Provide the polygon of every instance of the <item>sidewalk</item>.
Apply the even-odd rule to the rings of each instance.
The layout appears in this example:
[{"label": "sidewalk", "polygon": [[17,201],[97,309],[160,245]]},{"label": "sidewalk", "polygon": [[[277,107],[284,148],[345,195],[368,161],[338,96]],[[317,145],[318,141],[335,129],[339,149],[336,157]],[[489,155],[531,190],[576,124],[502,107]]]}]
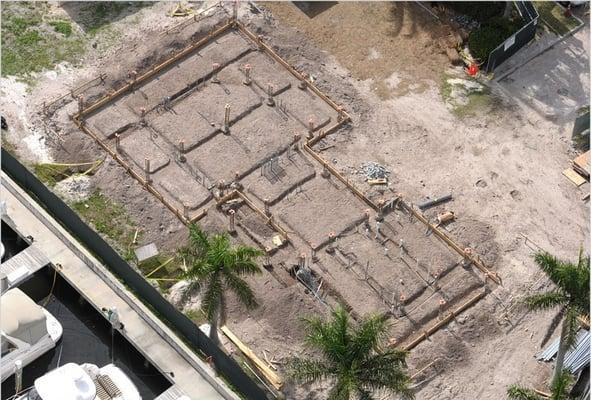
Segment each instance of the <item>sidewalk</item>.
[{"label": "sidewalk", "polygon": [[215,377],[211,368],[200,359],[163,323],[115,278],[106,268],[83,247],[17,185],[6,174],[2,173],[2,200],[6,202],[8,216],[21,235],[32,235],[35,246],[56,266],[59,273],[75,288],[79,291],[88,302],[100,312],[101,308],[116,306],[125,329],[122,333],[149,361],[179,389],[195,400],[204,400],[239,399],[220,379]]}]

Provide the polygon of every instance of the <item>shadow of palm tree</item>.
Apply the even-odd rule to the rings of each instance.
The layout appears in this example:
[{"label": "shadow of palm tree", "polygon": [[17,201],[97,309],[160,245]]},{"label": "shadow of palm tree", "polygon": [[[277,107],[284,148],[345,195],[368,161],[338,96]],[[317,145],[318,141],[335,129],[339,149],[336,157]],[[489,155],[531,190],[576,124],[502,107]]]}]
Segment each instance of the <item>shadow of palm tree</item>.
[{"label": "shadow of palm tree", "polygon": [[310,18],[313,18],[332,7],[339,3],[335,1],[294,1],[293,4],[298,8],[305,14]]},{"label": "shadow of palm tree", "polygon": [[63,2],[62,8],[70,17],[74,21],[87,33],[91,33],[95,32],[103,26],[112,22],[119,20],[136,12],[144,7],[151,6],[154,2],[144,1],[139,2],[99,1],[95,2],[77,1],[72,2]]},{"label": "shadow of palm tree", "polygon": [[[536,111],[543,118],[552,120],[563,119],[570,123],[577,108],[589,103],[589,62],[584,43],[575,36],[571,36],[523,66],[499,83],[501,87]],[[584,34],[588,36],[588,27]]]}]

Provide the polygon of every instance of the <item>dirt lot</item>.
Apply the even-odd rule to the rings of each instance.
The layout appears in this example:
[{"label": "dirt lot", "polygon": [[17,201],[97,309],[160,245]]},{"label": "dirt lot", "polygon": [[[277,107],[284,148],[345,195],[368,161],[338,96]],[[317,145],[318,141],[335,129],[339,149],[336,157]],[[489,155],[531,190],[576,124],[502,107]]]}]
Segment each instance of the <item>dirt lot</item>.
[{"label": "dirt lot", "polygon": [[[573,156],[569,141],[575,107],[589,102],[588,27],[500,82],[488,81],[486,95],[460,115],[450,105],[441,84],[449,76],[462,78],[462,71],[451,68],[436,39],[451,31],[413,3],[339,3],[309,12],[311,18],[291,3],[242,4],[238,17],[297,69],[311,75],[316,85],[350,113],[352,122],[316,144],[313,149],[373,201],[401,194],[410,203],[452,192],[454,201],[425,212],[432,221],[440,211],[453,210],[458,218],[443,229],[463,247],[471,247],[502,279],[503,285],[488,284],[492,292],[417,347],[410,354],[411,373],[436,360],[435,364],[416,377],[417,399],[502,399],[508,384],[519,381],[542,388],[550,368],[534,360],[551,314],[529,315],[515,305],[520,296],[547,287],[547,281],[530,260],[538,245],[562,257],[574,258],[580,245],[588,243],[588,208],[580,199],[589,184],[576,189],[561,173]],[[246,195],[261,210],[266,197],[278,224],[289,232],[290,244],[272,251],[272,268],[250,282],[261,297],[262,307],[251,314],[232,302],[229,312],[229,327],[258,354],[265,350],[279,360],[303,350],[301,316],[324,312],[338,302],[348,307],[355,317],[379,311],[392,313],[392,338],[404,343],[441,316],[440,303],[452,308],[480,290],[484,280],[478,269],[460,267],[461,257],[400,209],[389,213],[378,236],[373,216],[366,224],[364,203],[333,176],[325,179],[322,166],[305,151],[291,148],[294,132],[306,137],[309,118],[318,125],[336,123],[337,113],[319,98],[297,88],[298,80],[264,56],[243,36],[230,32],[154,79],[89,116],[88,124],[112,150],[118,130],[125,159],[142,177],[145,157],[151,160],[150,176],[165,198],[182,212],[185,205],[191,217],[208,208],[208,215],[198,222],[210,232],[228,229],[227,208],[215,209],[216,184],[222,178],[229,185],[237,173]],[[89,103],[129,79],[129,70],[141,71],[209,31],[215,23],[229,16],[221,9],[212,9],[210,17],[172,34],[162,34],[163,27],[177,23],[164,15],[167,6],[157,3],[114,23],[121,27],[132,18],[148,21],[132,27],[117,46],[129,52],[123,61],[114,49],[101,58],[88,54],[83,69],[64,67],[54,74],[44,73],[29,94],[15,80],[2,78],[3,108],[12,123],[8,137],[22,157],[30,161],[82,162],[105,158],[105,151],[73,124],[69,116],[78,110],[72,99],[49,117],[39,114],[42,104],[102,72],[108,75],[106,82],[83,93]],[[140,243],[156,242],[160,249],[173,252],[187,232],[180,220],[108,156],[91,179],[91,185],[119,204],[141,229]],[[270,248],[276,232],[243,201],[233,205],[237,212],[237,241]],[[366,161],[375,161],[391,171],[388,188],[370,187],[360,169]],[[310,255],[315,248],[319,260],[312,265],[307,287],[292,277],[299,253]],[[319,390],[297,391],[287,385],[288,398],[316,398]],[[242,84],[244,63],[252,64],[254,83],[247,87]],[[266,105],[269,82],[276,102],[286,106],[287,113]],[[231,104],[230,134],[222,133],[225,103]],[[212,62],[221,63],[220,84],[210,83]],[[330,231],[338,235],[334,251],[326,253]],[[172,96],[203,78],[193,92]],[[309,290],[324,281],[318,300]],[[563,59],[564,67],[554,70],[548,62]],[[179,161],[179,140],[183,140],[185,161]],[[145,123],[140,122],[140,107],[146,107]],[[398,314],[401,302],[408,315]],[[163,104],[165,96],[171,96],[171,104]]]}]

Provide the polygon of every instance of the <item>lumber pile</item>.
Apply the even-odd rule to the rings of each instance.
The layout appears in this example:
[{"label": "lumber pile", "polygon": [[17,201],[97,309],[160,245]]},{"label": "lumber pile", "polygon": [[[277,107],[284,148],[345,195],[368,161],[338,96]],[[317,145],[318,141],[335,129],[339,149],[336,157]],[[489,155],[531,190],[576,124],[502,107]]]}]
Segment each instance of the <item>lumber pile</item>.
[{"label": "lumber pile", "polygon": [[266,381],[270,383],[276,390],[280,390],[283,384],[282,379],[263,361],[249,348],[239,339],[231,332],[227,326],[222,326],[220,329],[237,348],[247,357],[262,374]]},{"label": "lumber pile", "polygon": [[591,170],[589,164],[589,160],[590,150],[576,157],[573,161],[573,170],[586,179],[589,180]]},{"label": "lumber pile", "polygon": [[590,176],[591,169],[589,165],[589,156],[590,152],[588,151],[578,156],[572,160],[572,167],[566,169],[562,172],[574,185],[578,187],[585,183],[585,182],[589,180]]}]

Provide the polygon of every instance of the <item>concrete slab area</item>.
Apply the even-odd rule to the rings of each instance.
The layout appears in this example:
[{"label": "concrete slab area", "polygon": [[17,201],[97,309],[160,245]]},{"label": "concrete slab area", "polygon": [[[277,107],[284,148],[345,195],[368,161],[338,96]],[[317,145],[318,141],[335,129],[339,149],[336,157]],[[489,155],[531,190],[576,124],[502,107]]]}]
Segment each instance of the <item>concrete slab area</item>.
[{"label": "concrete slab area", "polygon": [[[166,96],[174,98],[176,94],[190,86],[205,80],[213,70],[212,63],[219,63],[222,68],[250,51],[249,43],[239,34],[235,32],[227,32],[216,40],[209,43],[197,52],[168,68],[164,70],[154,78],[137,88],[137,90],[126,99],[125,104],[135,110],[144,107],[149,111],[163,101]],[[223,50],[218,48],[221,42],[224,46]]]},{"label": "concrete slab area", "polygon": [[337,236],[344,231],[356,225],[363,217],[363,212],[367,207],[359,200],[339,181],[334,178],[328,179],[318,177],[304,184],[301,191],[290,195],[285,200],[274,206],[271,210],[276,217],[283,221],[295,231],[299,232],[308,243],[318,245],[326,241],[330,232],[334,232]]},{"label": "concrete slab area", "polygon": [[[262,56],[258,53],[251,53],[239,60],[240,64],[239,66],[244,75],[244,67],[246,64],[250,65],[250,76],[253,84],[264,91],[267,91],[268,85],[272,85],[272,94],[275,95],[293,87],[298,85],[298,80],[290,74],[286,72],[285,68],[272,58],[266,55]],[[230,65],[229,67],[237,67],[235,64]]]},{"label": "concrete slab area", "polygon": [[276,101],[284,104],[287,110],[288,114],[299,122],[303,129],[307,130],[309,126],[309,121],[312,120],[314,124],[314,131],[318,130],[328,125],[336,123],[337,112],[314,93],[309,90],[301,90],[296,87],[282,93],[276,96]]},{"label": "concrete slab area", "polygon": [[[370,232],[366,235],[365,233],[357,233],[340,238],[338,242],[338,247],[357,265],[354,267],[364,273],[367,268],[367,275],[375,280],[387,291],[391,293],[396,293],[398,297],[401,293],[410,301],[424,291],[427,285],[425,281],[418,276],[416,272],[399,258],[399,250],[397,246],[391,242],[387,243],[383,247],[374,237],[374,233]],[[359,228],[363,231],[363,225]]]},{"label": "concrete slab area", "polygon": [[231,126],[229,135],[219,134],[197,147],[186,155],[188,164],[203,172],[215,182],[222,179],[228,182],[233,181],[236,171],[242,176],[251,171],[270,157],[280,153],[288,145],[293,142],[293,134],[281,128],[286,126],[287,122],[273,109],[262,108],[241,119],[235,124]]},{"label": "concrete slab area", "polygon": [[128,127],[139,122],[139,116],[137,115],[123,103],[124,98],[121,98],[110,104],[100,111],[87,118],[86,122],[92,131],[102,136],[102,139],[110,139],[114,137],[115,133],[122,131]]},{"label": "concrete slab area", "polygon": [[387,215],[383,229],[385,234],[396,245],[400,244],[401,239],[411,262],[416,263],[418,260],[420,269],[431,276],[435,274],[441,275],[456,265],[460,260],[460,256],[432,233],[427,236],[427,228],[419,221],[413,218],[409,218],[407,214],[396,211]]},{"label": "concrete slab area", "polygon": [[313,164],[304,157],[301,152],[285,152],[262,166],[245,177],[242,182],[248,193],[251,194],[261,202],[265,199],[268,199],[271,205],[275,204],[286,196],[291,190],[296,190],[298,186],[315,177],[316,173]]},{"label": "concrete slab area", "polygon": [[44,253],[53,264],[59,266],[58,272],[98,310],[104,307],[116,306],[125,327],[123,334],[144,356],[176,385],[192,398],[205,400],[238,399],[236,395],[228,389],[224,383],[215,377],[213,371],[202,361],[164,324],[131,293],[91,254],[8,177],[2,172],[3,199],[7,205],[7,213],[21,234],[33,236],[38,249]]},{"label": "concrete slab area", "polygon": [[165,167],[170,163],[170,158],[161,148],[157,146],[152,137],[153,133],[148,129],[144,127],[128,132],[120,140],[120,144],[122,153],[131,159],[140,170],[144,170],[146,158],[150,160],[150,167],[148,172],[152,174]]},{"label": "concrete slab area", "polygon": [[220,128],[224,125],[225,108],[226,104],[230,104],[230,125],[234,124],[238,120],[254,110],[262,104],[262,98],[249,87],[242,84],[242,78],[239,71],[226,68],[221,71],[218,75],[220,82],[219,84],[213,83],[209,81],[180,101],[189,103],[193,110],[203,117],[207,122]]},{"label": "concrete slab area", "polygon": [[180,167],[174,162],[166,168],[160,171],[153,176],[153,180],[155,184],[163,189],[165,194],[172,198],[172,204],[178,204],[178,208],[182,213],[184,205],[190,210],[195,210],[212,198],[212,194],[207,189],[204,185],[187,172]]},{"label": "concrete slab area", "polygon": [[171,110],[164,110],[151,114],[148,119],[148,123],[154,130],[158,132],[172,145],[178,148],[180,141],[184,141],[184,150],[186,152],[191,150],[204,141],[210,138],[215,134],[220,132],[219,127],[213,126],[205,119],[199,111],[199,107],[194,103],[190,101],[181,101],[176,103]]}]

